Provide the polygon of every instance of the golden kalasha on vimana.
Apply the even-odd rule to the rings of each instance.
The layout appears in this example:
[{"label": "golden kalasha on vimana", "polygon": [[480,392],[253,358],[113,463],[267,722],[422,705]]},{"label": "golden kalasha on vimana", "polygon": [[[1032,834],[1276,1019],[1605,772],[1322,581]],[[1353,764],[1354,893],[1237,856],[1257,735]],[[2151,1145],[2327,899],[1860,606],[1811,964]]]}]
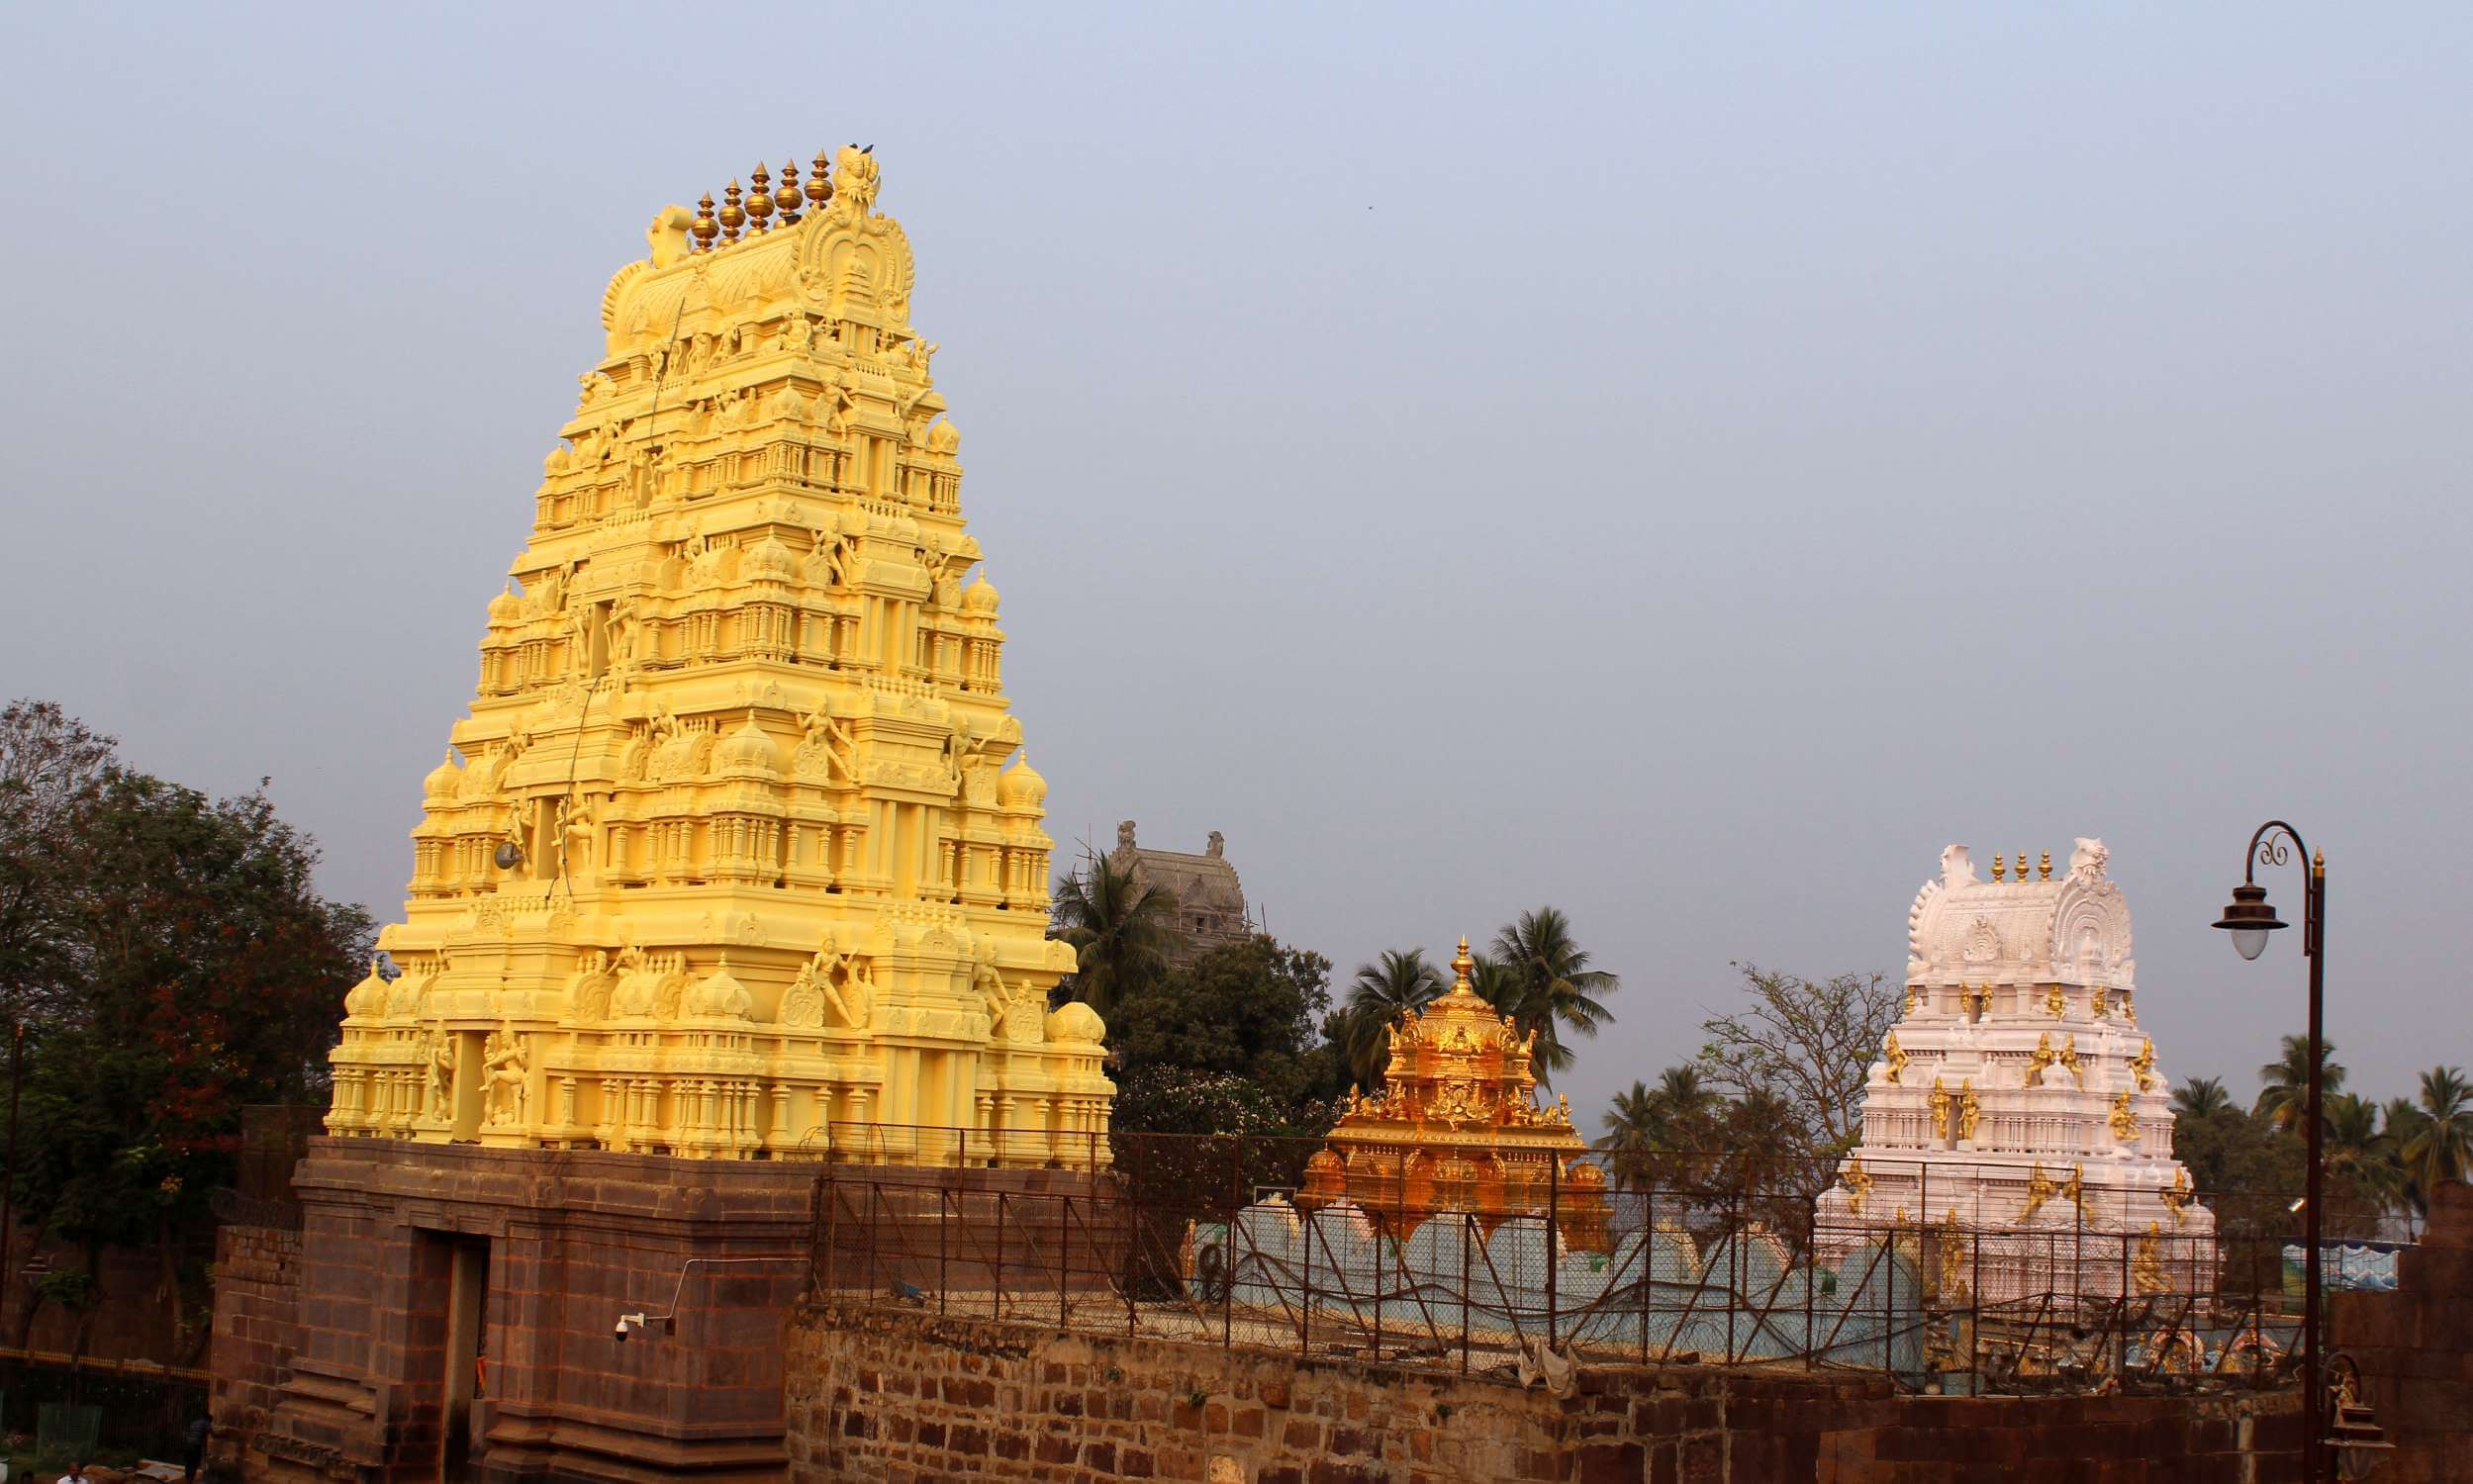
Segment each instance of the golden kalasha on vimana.
[{"label": "golden kalasha on vimana", "polygon": [[1603,1172],[1585,1158],[1589,1149],[1573,1127],[1566,1099],[1542,1108],[1534,1100],[1534,1031],[1524,1035],[1472,989],[1474,962],[1464,937],[1453,962],[1456,982],[1447,993],[1390,1028],[1385,1086],[1373,1097],[1354,1090],[1324,1149],[1311,1156],[1295,1205],[1308,1212],[1346,1200],[1397,1241],[1406,1242],[1429,1216],[1444,1212],[1474,1214],[1486,1237],[1507,1217],[1552,1217],[1570,1249],[1603,1252],[1610,1246]]},{"label": "golden kalasha on vimana", "polygon": [[[667,208],[648,229],[649,254],[615,274],[600,302],[606,344],[542,472],[530,540],[488,608],[476,697],[425,787],[405,918],[379,938],[399,974],[372,973],[349,992],[328,1125],[333,1135],[747,1159],[822,1154],[835,1124],[1000,1131],[1013,1158],[1085,1159],[1109,1118],[1099,1018],[1081,1004],[1048,1011],[1048,993],[1076,957],[1046,936],[1052,840],[1041,828],[1045,792],[1003,693],[999,599],[962,517],[959,436],[929,374],[936,347],[911,325],[912,254],[902,227],[877,210],[877,161],[855,145],[684,208]],[[870,1147],[900,1159],[904,1136],[878,1128]]]}]

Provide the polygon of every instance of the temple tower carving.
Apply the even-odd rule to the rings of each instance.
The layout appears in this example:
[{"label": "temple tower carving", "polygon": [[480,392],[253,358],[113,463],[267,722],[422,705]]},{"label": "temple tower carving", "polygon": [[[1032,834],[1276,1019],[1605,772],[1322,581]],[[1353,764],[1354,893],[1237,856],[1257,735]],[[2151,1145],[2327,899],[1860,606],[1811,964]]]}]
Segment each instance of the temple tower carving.
[{"label": "temple tower carving", "polygon": [[648,254],[614,275],[600,303],[605,344],[535,490],[533,534],[486,611],[475,699],[426,783],[405,916],[379,939],[397,974],[373,971],[347,997],[328,1130],[337,1136],[748,1159],[821,1154],[835,1122],[1004,1131],[1020,1155],[1049,1133],[1067,1160],[1106,1125],[1110,1094],[1095,1016],[1047,1012],[1047,995],[1075,955],[1046,937],[1051,840],[1041,827],[1046,784],[1027,762],[1002,685],[999,600],[962,515],[959,437],[929,373],[936,347],[911,325],[912,254],[901,225],[874,209],[880,179],[873,155],[850,146],[801,180],[660,213],[647,232]]},{"label": "temple tower carving", "polygon": [[1984,1298],[2001,1300],[2033,1294],[2111,1295],[2123,1290],[2208,1292],[2214,1283],[2214,1220],[2172,1153],[2173,1111],[2151,1039],[2140,1027],[2130,914],[2101,840],[2082,839],[2057,875],[2047,852],[2034,865],[1995,856],[1989,882],[1980,879],[1967,846],[1951,844],[1911,907],[1905,1006],[1870,1069],[1859,1140],[1817,1208],[1823,1248],[1853,1244],[1871,1226],[1952,1226],[1974,1235]]}]

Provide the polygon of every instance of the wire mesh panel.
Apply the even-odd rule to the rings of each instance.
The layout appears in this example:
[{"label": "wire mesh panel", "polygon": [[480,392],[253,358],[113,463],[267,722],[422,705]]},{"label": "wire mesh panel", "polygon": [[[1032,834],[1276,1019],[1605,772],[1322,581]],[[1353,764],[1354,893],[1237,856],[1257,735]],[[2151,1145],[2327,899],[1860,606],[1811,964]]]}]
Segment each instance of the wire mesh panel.
[{"label": "wire mesh panel", "polygon": [[[2019,1170],[2011,1208],[1927,1215],[1932,1171],[1871,1168],[1869,1200],[1822,1202],[1827,1168],[1755,1169],[1719,1154],[1661,1156],[1665,1182],[1551,1179],[1518,1209],[1455,1210],[1429,1186],[1359,1184],[1345,1198],[1312,1199],[1303,1177],[1318,1141],[1106,1134],[1066,1155],[980,1132],[838,1127],[816,1196],[816,1287],[871,1303],[1081,1329],[1521,1375],[1566,1364],[1663,1361],[1841,1367],[1882,1373],[1906,1388],[1967,1394],[2283,1386],[2292,1383],[2299,1309],[2280,1282],[2292,1212],[2235,1192],[2207,1197],[2214,1223],[2134,1223],[2036,1166]],[[1907,1190],[1915,1203],[1882,1209],[1882,1188]]]}]

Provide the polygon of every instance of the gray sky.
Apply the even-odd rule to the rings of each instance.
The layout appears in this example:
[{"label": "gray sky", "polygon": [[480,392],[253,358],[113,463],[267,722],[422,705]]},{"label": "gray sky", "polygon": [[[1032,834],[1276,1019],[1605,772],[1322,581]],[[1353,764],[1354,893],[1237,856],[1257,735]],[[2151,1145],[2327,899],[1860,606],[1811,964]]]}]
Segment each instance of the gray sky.
[{"label": "gray sky", "polygon": [[1009,683],[1065,843],[1139,817],[1145,843],[1193,849],[1216,827],[1275,932],[1351,968],[1383,947],[1483,936],[1518,907],[1558,902],[1624,984],[1618,1023],[1567,1081],[1580,1106],[1689,1054],[1738,958],[1808,973],[1902,968],[1905,909],[1945,843],[2054,853],[2101,834],[2138,918],[2141,1017],[2171,1077],[2220,1072],[2244,1095],[2304,996],[2295,937],[2247,967],[2209,929],[2259,818],[2287,814],[2331,856],[2330,1028],[2359,1089],[2389,1095],[2437,1059],[2473,1064],[2467,992],[2473,388],[2473,9],[2231,6],[1553,9],[823,8],[10,7],[0,14],[9,306],[0,692],[57,697],[158,772],[226,791],[267,774],[284,812],[324,842],[329,891],[396,910],[424,775],[471,695],[485,603],[525,536],[539,465],[599,345],[598,297],[659,207],[822,145],[871,140],[921,261],[915,311],[964,438],[966,508],[1005,601]]}]

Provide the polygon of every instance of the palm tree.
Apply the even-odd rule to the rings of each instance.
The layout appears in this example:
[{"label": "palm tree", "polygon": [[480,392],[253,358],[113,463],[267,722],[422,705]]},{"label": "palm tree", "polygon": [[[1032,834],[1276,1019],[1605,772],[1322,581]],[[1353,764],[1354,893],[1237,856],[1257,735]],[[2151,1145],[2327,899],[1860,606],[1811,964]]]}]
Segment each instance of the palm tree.
[{"label": "palm tree", "polygon": [[1567,1030],[1591,1038],[1614,1017],[1601,998],[1621,986],[1614,973],[1588,968],[1592,957],[1575,943],[1567,915],[1550,905],[1525,913],[1497,933],[1490,946],[1491,956],[1503,966],[1512,985],[1512,1006],[1504,1007],[1522,1032],[1537,1032],[1540,1078],[1551,1082],[1553,1072],[1568,1067],[1572,1057],[1563,1038]]},{"label": "palm tree", "polygon": [[1661,1096],[1636,1079],[1629,1090],[1616,1093],[1608,1112],[1600,1119],[1605,1132],[1594,1144],[1597,1149],[1607,1154],[1617,1187],[1630,1190],[1650,1183],[1650,1171],[1656,1156],[1665,1143],[1665,1110]]},{"label": "palm tree", "polygon": [[1359,1088],[1372,1088],[1381,1083],[1389,1057],[1388,1034],[1390,1028],[1439,997],[1448,987],[1439,971],[1424,958],[1422,949],[1383,950],[1378,962],[1361,965],[1355,973],[1339,1027],[1343,1054]]},{"label": "palm tree", "polygon": [[1167,971],[1169,954],[1179,942],[1175,896],[1164,887],[1139,881],[1130,865],[1120,868],[1104,857],[1088,858],[1084,872],[1068,877],[1056,893],[1052,911],[1053,935],[1077,949],[1078,961],[1070,995],[1089,1004],[1103,1017],[1132,994],[1157,981]]},{"label": "palm tree", "polygon": [[[2282,1058],[2277,1062],[2264,1065],[2258,1069],[2263,1085],[2252,1110],[2255,1115],[2267,1118],[2279,1132],[2297,1132],[2306,1111],[2308,1068],[2307,1037],[2289,1035],[2282,1038]],[[2323,1104],[2340,1090],[2345,1080],[2345,1069],[2333,1061],[2334,1043],[2322,1041],[2321,1058]]]},{"label": "palm tree", "polygon": [[2177,1118],[2202,1119],[2219,1112],[2231,1110],[2234,1105],[2220,1078],[2192,1076],[2171,1094],[2173,1110]]},{"label": "palm tree", "polygon": [[1718,1125],[1726,1109],[1724,1100],[1705,1082],[1699,1067],[1687,1063],[1668,1067],[1654,1088],[1636,1080],[1628,1092],[1618,1092],[1601,1122],[1606,1132],[1595,1144],[1611,1156],[1617,1180],[1628,1187],[1694,1188],[1703,1180],[1707,1153],[1725,1142]]},{"label": "palm tree", "polygon": [[2419,1103],[2398,1139],[2400,1157],[2421,1198],[2425,1201],[2430,1191],[2442,1180],[2464,1180],[2473,1164],[2473,1088],[2458,1067],[2442,1066],[2422,1073]]},{"label": "palm tree", "polygon": [[2404,1194],[2405,1169],[2395,1157],[2393,1142],[2380,1128],[2380,1107],[2368,1099],[2351,1093],[2324,1098],[2325,1141],[2324,1152],[2328,1177],[2351,1191],[2375,1213],[2382,1213]]}]

